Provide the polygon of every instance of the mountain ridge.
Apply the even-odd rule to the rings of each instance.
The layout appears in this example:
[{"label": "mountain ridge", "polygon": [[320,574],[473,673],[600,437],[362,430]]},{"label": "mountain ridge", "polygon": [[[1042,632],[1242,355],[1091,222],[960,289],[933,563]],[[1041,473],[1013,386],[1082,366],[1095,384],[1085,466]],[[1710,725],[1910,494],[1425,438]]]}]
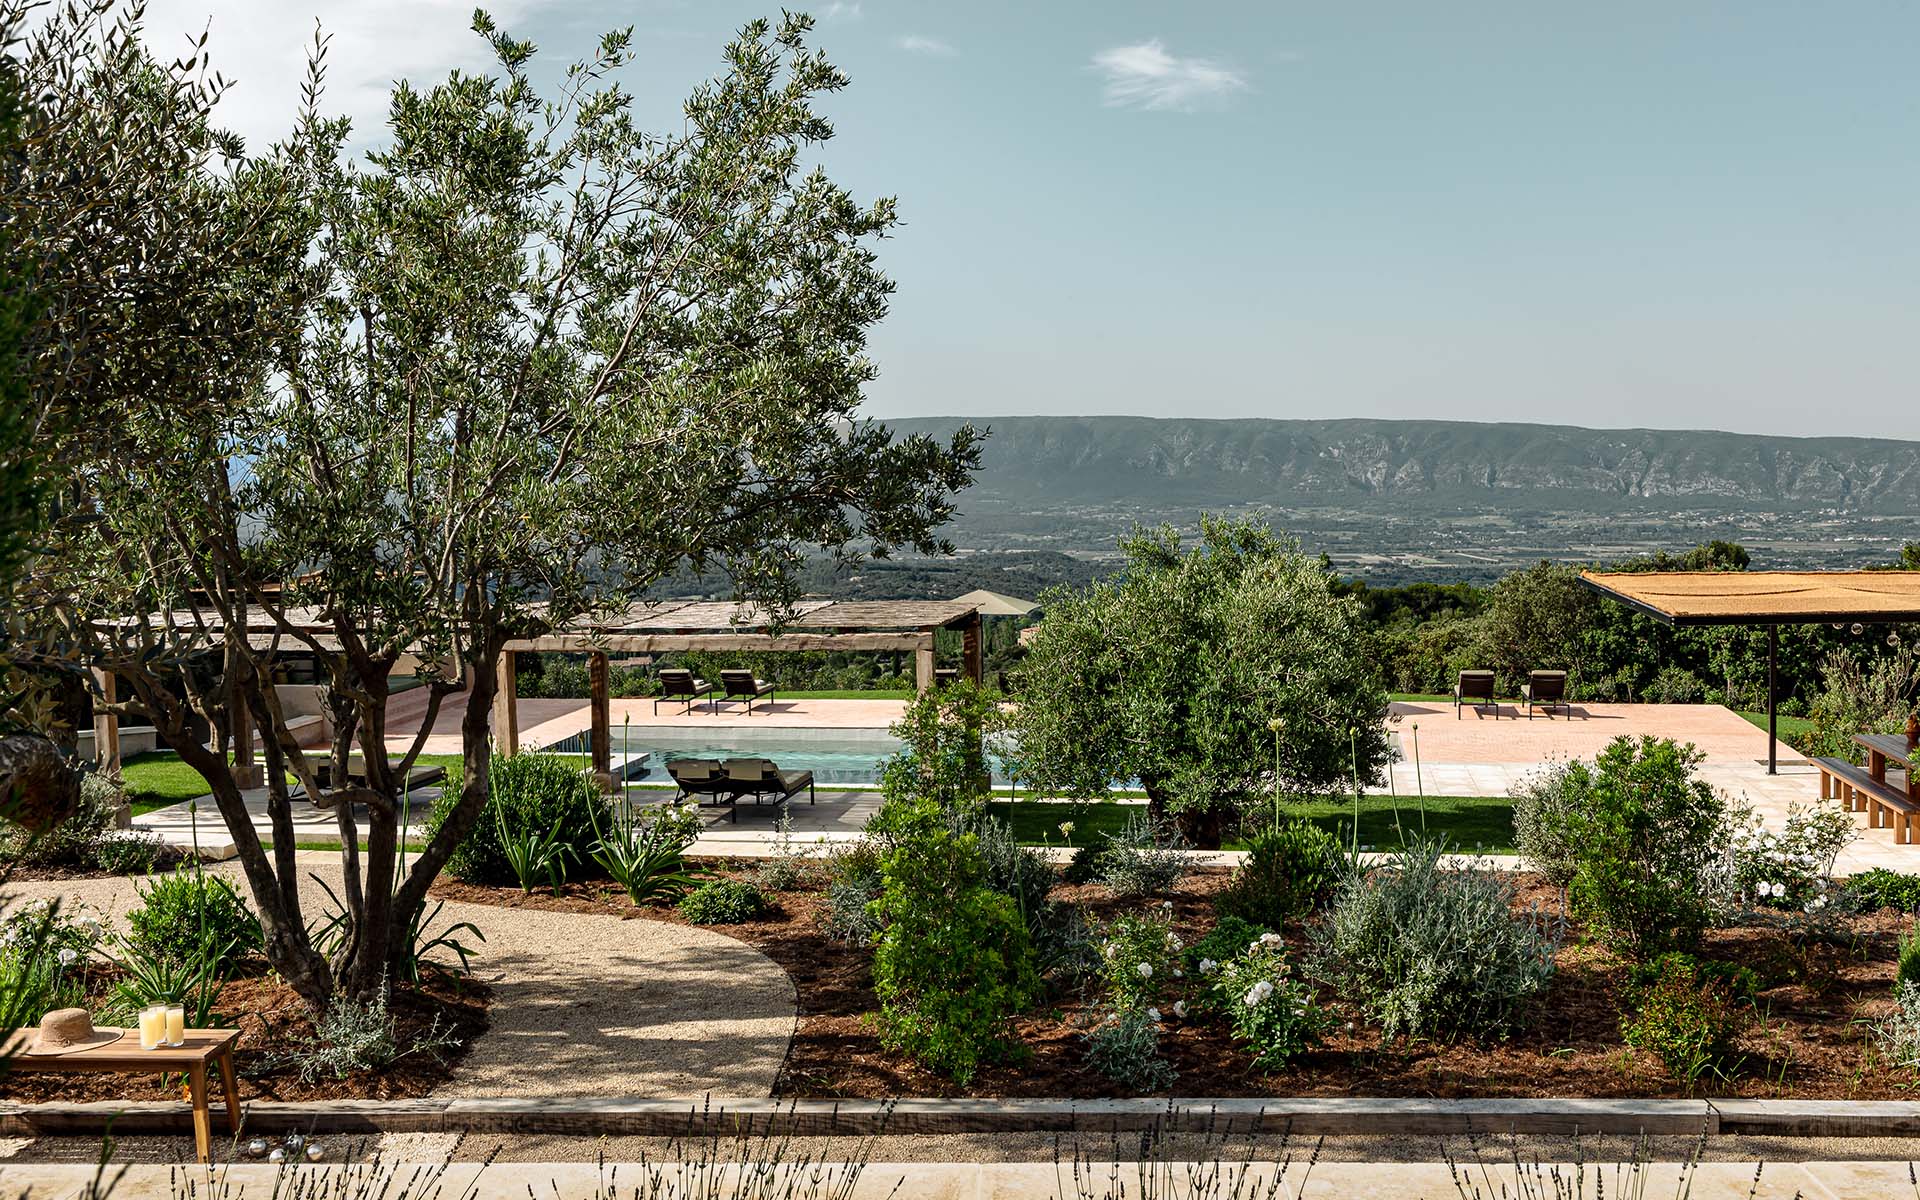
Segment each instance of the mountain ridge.
[{"label": "mountain ridge", "polygon": [[1466,504],[1637,502],[1831,509],[1872,514],[1920,513],[1920,442],[1841,436],[1798,437],[1703,430],[1595,429],[1563,424],[1355,418],[1307,419],[1014,416],[986,418],[928,417],[883,420],[898,433],[945,433],[967,420],[991,429],[975,494],[1010,503],[1105,503],[1130,499],[1210,505],[1283,504],[1332,500],[1363,504],[1396,498]]}]

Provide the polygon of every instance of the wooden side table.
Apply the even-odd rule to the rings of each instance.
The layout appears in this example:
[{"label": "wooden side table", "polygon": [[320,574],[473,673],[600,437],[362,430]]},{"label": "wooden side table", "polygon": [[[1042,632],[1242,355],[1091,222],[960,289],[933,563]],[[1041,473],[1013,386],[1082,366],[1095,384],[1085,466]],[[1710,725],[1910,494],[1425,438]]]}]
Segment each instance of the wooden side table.
[{"label": "wooden side table", "polygon": [[[208,1069],[210,1062],[218,1069],[230,1131],[238,1131],[241,1117],[232,1049],[241,1031],[232,1029],[187,1029],[182,1046],[142,1050],[137,1029],[131,1029],[118,1039],[103,1046],[60,1055],[40,1056],[16,1053],[10,1064],[11,1071],[68,1074],[110,1073],[133,1074],[183,1072],[187,1075],[198,1161],[211,1163],[211,1128]],[[14,1031],[32,1038],[36,1030]]]}]

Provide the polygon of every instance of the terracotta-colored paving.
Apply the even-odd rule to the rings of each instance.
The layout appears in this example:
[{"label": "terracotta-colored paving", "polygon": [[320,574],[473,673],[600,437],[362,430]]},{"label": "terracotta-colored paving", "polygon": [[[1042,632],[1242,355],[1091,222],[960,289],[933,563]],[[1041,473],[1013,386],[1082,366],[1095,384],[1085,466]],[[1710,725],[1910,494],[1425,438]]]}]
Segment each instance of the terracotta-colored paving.
[{"label": "terracotta-colored paving", "polygon": [[[1575,704],[1570,713],[1557,709],[1551,716],[1539,710],[1528,720],[1524,707],[1507,704],[1480,710],[1465,706],[1457,712],[1450,703],[1393,703],[1390,714],[1403,745],[1410,754],[1416,725],[1421,759],[1449,763],[1534,763],[1567,758],[1590,758],[1616,737],[1648,734],[1694,744],[1712,761],[1761,760],[1767,755],[1767,734],[1724,706],[1699,704]],[[1797,759],[1799,755],[1783,747],[1782,759]]]}]

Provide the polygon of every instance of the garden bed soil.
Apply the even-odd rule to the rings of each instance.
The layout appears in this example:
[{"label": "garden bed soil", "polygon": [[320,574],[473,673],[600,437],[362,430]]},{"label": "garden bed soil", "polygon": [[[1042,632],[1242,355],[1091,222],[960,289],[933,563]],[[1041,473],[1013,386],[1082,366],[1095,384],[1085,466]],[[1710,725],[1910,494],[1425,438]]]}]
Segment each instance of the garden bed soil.
[{"label": "garden bed soil", "polygon": [[[400,1099],[427,1096],[446,1081],[462,1056],[488,1025],[489,989],[482,983],[429,970],[419,987],[394,987],[388,1009],[395,1019],[396,1041],[403,1049],[414,1046],[433,1028],[454,1038],[454,1045],[432,1052],[423,1049],[403,1055],[382,1070],[303,1082],[298,1067],[285,1061],[286,1055],[311,1043],[315,1029],[303,1003],[289,986],[264,969],[264,963],[250,963],[251,972],[224,984],[213,1011],[224,1027],[241,1029],[234,1059],[241,1099],[310,1101],[344,1099]],[[65,1075],[14,1069],[0,1076],[0,1099],[19,1103],[113,1101],[154,1101],[182,1098],[184,1077],[117,1073]],[[88,1000],[97,1005],[105,996],[104,986]]]},{"label": "garden bed soil", "polygon": [[[1629,967],[1570,923],[1553,984],[1517,1033],[1501,1041],[1387,1043],[1353,1006],[1332,1002],[1338,1023],[1324,1042],[1281,1073],[1262,1072],[1218,1024],[1167,1018],[1161,1047],[1179,1076],[1171,1091],[1184,1096],[1573,1097],[1909,1098],[1915,1076],[1880,1061],[1868,1023],[1891,1012],[1897,938],[1912,918],[1887,911],[1832,919],[1833,940],[1794,939],[1776,922],[1708,931],[1699,954],[1751,967],[1762,980],[1754,1018],[1739,1042],[1735,1070],[1689,1084],[1673,1077],[1654,1055],[1624,1046],[1619,1030],[1620,1001]],[[789,972],[798,996],[799,1022],[776,1091],[793,1097],[981,1096],[1097,1098],[1129,1095],[1085,1066],[1083,1036],[1098,1011],[1090,996],[1059,993],[1014,1023],[1023,1050],[1015,1060],[988,1066],[963,1088],[882,1047],[871,1018],[876,1009],[868,950],[832,940],[823,931],[824,890],[775,892],[776,911],[748,924],[710,927],[755,946]],[[471,885],[443,877],[434,893],[450,900],[684,923],[671,906],[635,906],[609,883],[569,883],[559,895]],[[1172,892],[1175,930],[1189,946],[1212,928],[1212,897],[1228,880],[1225,870],[1203,870],[1187,877]],[[1103,919],[1151,902],[1117,899],[1104,885],[1057,886],[1051,895]],[[1515,908],[1561,912],[1562,892],[1535,875],[1515,875]],[[1303,930],[1289,929],[1287,939],[1298,954],[1307,940]],[[751,879],[751,864],[726,873]]]}]

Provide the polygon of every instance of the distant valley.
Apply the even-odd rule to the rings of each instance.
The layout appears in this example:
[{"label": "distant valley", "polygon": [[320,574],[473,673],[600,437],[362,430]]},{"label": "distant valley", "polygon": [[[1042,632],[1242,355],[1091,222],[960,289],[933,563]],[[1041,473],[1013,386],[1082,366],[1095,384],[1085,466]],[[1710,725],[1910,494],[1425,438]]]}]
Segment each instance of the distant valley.
[{"label": "distant valley", "polygon": [[[808,583],[811,590],[877,596],[956,595],[977,586],[1026,595],[1051,581],[1079,583],[1112,567],[1115,539],[1136,522],[1193,527],[1203,512],[1256,515],[1299,536],[1308,551],[1327,554],[1342,573],[1377,583],[1490,579],[1539,558],[1603,561],[1725,537],[1748,546],[1756,568],[1842,567],[1889,561],[1904,541],[1920,539],[1920,443],[1864,438],[1796,438],[1704,431],[1598,430],[1556,425],[1374,420],[1219,420],[1122,417],[1000,417],[973,419],[991,429],[978,482],[959,498],[962,514],[948,532],[962,555],[943,561],[904,559],[837,575],[823,566]],[[898,433],[950,434],[962,418],[919,418],[886,421]]]}]

